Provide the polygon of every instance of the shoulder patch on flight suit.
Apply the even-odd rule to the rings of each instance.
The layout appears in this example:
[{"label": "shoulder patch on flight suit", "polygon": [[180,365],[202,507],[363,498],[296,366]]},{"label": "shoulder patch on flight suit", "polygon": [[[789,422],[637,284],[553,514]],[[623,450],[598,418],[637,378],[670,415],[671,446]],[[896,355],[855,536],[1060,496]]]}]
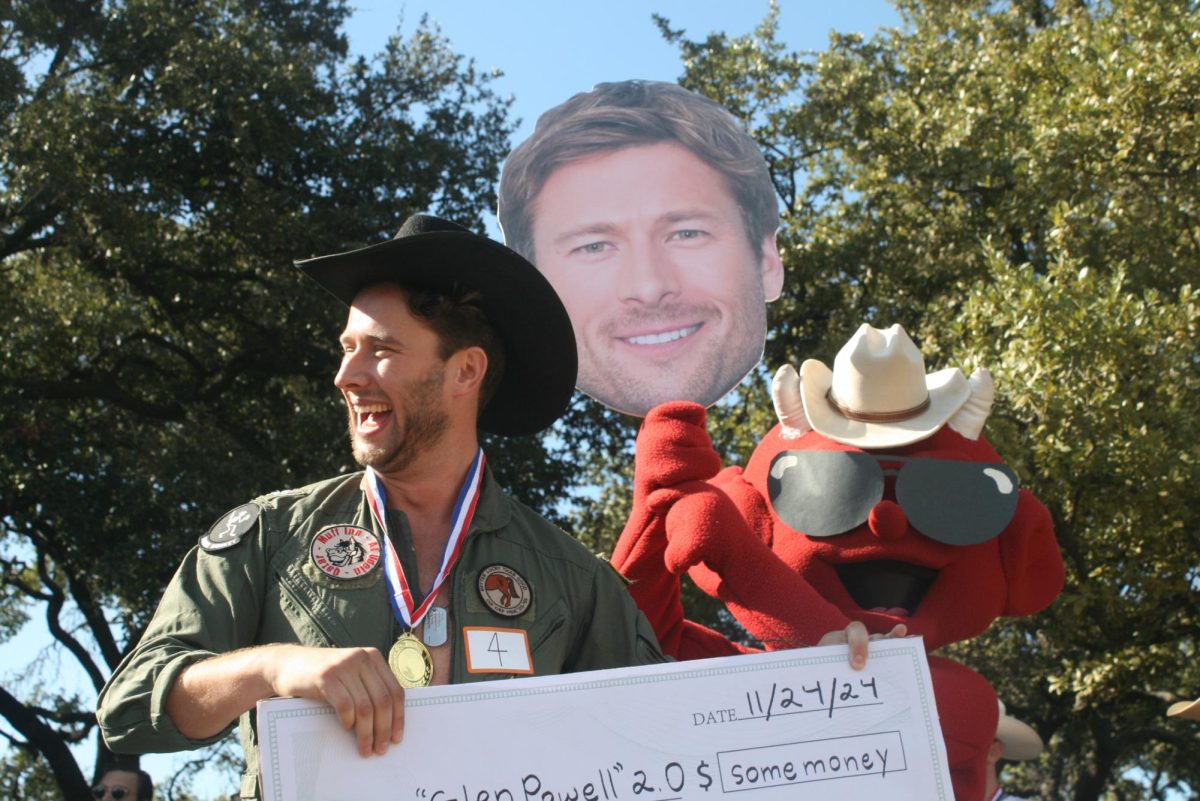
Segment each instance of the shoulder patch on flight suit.
[{"label": "shoulder patch on flight suit", "polygon": [[209,552],[215,552],[227,549],[237,545],[245,534],[253,527],[261,512],[261,507],[253,502],[249,502],[236,507],[225,514],[199,540],[200,547]]}]

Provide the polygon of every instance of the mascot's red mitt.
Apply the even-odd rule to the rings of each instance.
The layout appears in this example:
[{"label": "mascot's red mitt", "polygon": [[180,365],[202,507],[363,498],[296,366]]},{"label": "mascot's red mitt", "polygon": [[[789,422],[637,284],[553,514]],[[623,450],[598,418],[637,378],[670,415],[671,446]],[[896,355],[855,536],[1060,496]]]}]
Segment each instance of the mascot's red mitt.
[{"label": "mascot's red mitt", "polygon": [[[1064,572],[1048,511],[1029,491],[1018,489],[1016,477],[981,435],[994,396],[990,375],[982,369],[968,378],[957,368],[927,374],[919,351],[899,325],[883,331],[864,324],[837,356],[832,371],[820,361],[806,360],[799,374],[789,365],[777,371],[772,391],[779,422],[759,443],[746,467],[722,469],[707,433],[705,409],[692,403],[669,403],[650,411],[637,438],[634,507],[613,556],[613,564],[631,581],[630,590],[653,625],[665,650],[681,660],[753,651],[685,618],[678,579],[685,570],[703,591],[723,601],[730,613],[769,650],[815,644],[822,635],[860,619],[872,633],[886,633],[902,622],[931,649],[978,635],[998,616],[1031,615],[1048,605],[1061,591]],[[996,731],[999,705],[985,678],[956,662],[934,656],[930,665],[957,801],[977,801],[983,796],[986,759]]]}]

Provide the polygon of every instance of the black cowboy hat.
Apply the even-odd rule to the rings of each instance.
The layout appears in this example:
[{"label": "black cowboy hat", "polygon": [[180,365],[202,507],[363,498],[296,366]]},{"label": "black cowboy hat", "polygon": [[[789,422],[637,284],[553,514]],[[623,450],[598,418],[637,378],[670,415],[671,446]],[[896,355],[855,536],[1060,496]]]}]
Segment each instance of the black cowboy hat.
[{"label": "black cowboy hat", "polygon": [[481,429],[499,435],[531,434],[548,427],[563,413],[570,399],[577,376],[577,350],[569,316],[551,285],[531,263],[509,248],[447,220],[420,213],[407,219],[392,240],[348,252],[297,261],[296,266],[348,306],[363,287],[381,281],[393,281],[410,287],[449,291],[455,286],[479,292],[479,305],[504,344],[506,366],[497,391],[480,416]]}]

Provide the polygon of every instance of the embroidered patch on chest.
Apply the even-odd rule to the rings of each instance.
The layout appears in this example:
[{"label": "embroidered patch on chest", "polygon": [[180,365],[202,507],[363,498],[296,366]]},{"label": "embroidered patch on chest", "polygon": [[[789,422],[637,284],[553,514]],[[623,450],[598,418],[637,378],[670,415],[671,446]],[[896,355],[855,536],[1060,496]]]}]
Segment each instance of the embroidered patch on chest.
[{"label": "embroidered patch on chest", "polygon": [[496,564],[485,568],[479,573],[478,590],[483,601],[493,612],[506,617],[514,617],[522,614],[529,608],[531,601],[531,592],[528,583],[515,571],[504,565]]},{"label": "embroidered patch on chest", "polygon": [[324,528],[315,535],[310,546],[311,559],[319,570],[336,579],[346,580],[359,578],[369,573],[379,565],[381,557],[381,548],[378,540],[370,531],[354,526],[336,525]]}]

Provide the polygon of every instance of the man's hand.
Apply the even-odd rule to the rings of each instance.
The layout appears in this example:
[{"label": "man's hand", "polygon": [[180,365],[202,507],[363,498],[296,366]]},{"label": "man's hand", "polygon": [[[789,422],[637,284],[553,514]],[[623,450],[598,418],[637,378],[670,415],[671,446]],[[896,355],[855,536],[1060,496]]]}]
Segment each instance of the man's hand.
[{"label": "man's hand", "polygon": [[822,637],[817,645],[831,645],[845,643],[849,645],[849,661],[852,668],[859,670],[866,666],[868,658],[868,644],[870,640],[905,637],[907,633],[907,627],[903,624],[897,624],[888,634],[869,634],[865,625],[858,621],[851,621],[845,629],[829,632]]},{"label": "man's hand", "polygon": [[360,755],[385,754],[389,745],[401,742],[404,723],[404,691],[381,654],[376,648],[318,648],[298,646],[278,646],[271,683],[276,695],[294,696],[327,703],[334,709],[344,729],[354,731]]},{"label": "man's hand", "polygon": [[390,745],[401,741],[404,723],[404,691],[391,672],[382,654],[375,648],[323,648],[278,644],[244,649],[194,663],[181,672],[169,691],[165,709],[180,732],[191,739],[205,739],[219,733],[258,701],[275,696],[294,696],[331,704],[344,728],[354,732],[360,755],[384,754]]}]

